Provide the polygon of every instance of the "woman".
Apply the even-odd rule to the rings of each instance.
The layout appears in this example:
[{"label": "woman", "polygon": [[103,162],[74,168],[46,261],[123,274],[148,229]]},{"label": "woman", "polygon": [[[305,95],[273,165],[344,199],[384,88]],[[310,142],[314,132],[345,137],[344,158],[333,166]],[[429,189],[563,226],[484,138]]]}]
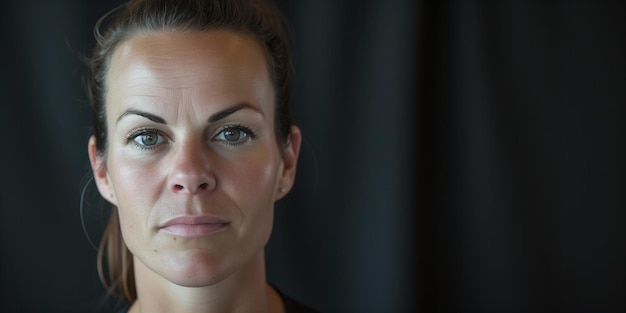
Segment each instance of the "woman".
[{"label": "woman", "polygon": [[274,202],[285,196],[293,185],[301,139],[300,130],[291,123],[290,98],[291,60],[283,16],[264,1],[227,0],[217,1],[136,0],[118,8],[98,22],[97,31],[106,20],[108,26],[104,32],[96,31],[97,44],[90,60],[89,92],[94,111],[94,133],[89,140],[88,151],[96,185],[101,195],[114,206],[99,251],[99,269],[101,278],[111,293],[124,299],[129,305],[123,310],[130,312],[301,312],[308,310],[281,294],[266,282],[264,250],[272,229]]}]

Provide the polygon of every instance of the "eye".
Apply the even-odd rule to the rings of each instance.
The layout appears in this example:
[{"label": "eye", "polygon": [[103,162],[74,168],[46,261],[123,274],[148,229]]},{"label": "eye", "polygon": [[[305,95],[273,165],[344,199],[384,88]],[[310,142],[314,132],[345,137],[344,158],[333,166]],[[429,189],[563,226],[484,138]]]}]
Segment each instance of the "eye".
[{"label": "eye", "polygon": [[213,140],[218,141],[222,141],[228,144],[241,144],[252,138],[253,138],[253,133],[249,128],[242,126],[227,126],[220,131],[214,138]]},{"label": "eye", "polygon": [[165,142],[165,138],[159,131],[152,129],[144,129],[134,132],[129,138],[129,143],[131,139],[135,144],[145,148],[150,148]]}]

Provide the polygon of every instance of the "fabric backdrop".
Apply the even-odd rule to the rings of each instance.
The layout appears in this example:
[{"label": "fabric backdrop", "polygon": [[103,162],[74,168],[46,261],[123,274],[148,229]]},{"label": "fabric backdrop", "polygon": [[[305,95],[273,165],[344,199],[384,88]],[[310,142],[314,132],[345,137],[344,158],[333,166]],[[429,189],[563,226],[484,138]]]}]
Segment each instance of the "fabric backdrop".
[{"label": "fabric backdrop", "polygon": [[[268,247],[268,279],[287,294],[324,312],[599,312],[626,311],[625,237],[626,179],[625,157],[626,11],[625,1],[342,1],[282,1],[278,1],[293,25],[295,62],[298,74],[294,97],[295,120],[305,134],[295,189],[277,205],[275,229]],[[0,312],[110,312],[115,303],[107,298],[97,279],[93,242],[98,242],[107,210],[90,181],[86,145],[90,130],[90,111],[83,83],[85,67],[81,59],[93,47],[92,28],[98,17],[123,1],[28,0],[0,2],[1,62],[0,91],[4,101],[0,110],[1,159],[0,210]],[[86,199],[81,218],[80,200],[83,189]]]}]

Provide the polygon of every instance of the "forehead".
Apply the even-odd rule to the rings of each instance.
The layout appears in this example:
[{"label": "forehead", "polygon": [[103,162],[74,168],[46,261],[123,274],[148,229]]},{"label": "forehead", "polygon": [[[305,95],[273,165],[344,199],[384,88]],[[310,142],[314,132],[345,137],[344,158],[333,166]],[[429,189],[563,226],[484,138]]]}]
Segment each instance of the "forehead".
[{"label": "forehead", "polygon": [[[187,32],[163,31],[137,35],[121,43],[114,51],[110,62],[109,77],[119,75],[121,71],[139,71],[149,69],[165,72],[170,71],[196,69],[200,72],[208,72],[226,68],[238,67],[253,70],[261,71],[269,75],[266,65],[264,51],[260,43],[253,37],[244,33],[238,33],[227,31]],[[194,74],[193,71],[187,74]]]},{"label": "forehead", "polygon": [[181,98],[200,95],[205,98],[218,98],[227,95],[254,98],[252,99],[238,99],[246,101],[273,98],[273,91],[264,51],[260,43],[251,35],[226,31],[208,31],[204,32],[161,32],[141,34],[121,43],[113,53],[107,78],[107,111],[130,98],[142,96],[154,96],[160,98]]}]

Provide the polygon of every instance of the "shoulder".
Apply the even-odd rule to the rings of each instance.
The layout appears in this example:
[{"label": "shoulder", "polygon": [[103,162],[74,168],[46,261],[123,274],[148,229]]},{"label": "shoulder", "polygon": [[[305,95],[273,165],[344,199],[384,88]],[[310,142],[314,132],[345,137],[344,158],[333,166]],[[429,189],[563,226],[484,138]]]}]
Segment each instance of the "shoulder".
[{"label": "shoulder", "polygon": [[278,289],[274,288],[277,291],[281,298],[283,302],[285,309],[285,313],[320,313],[320,312],[309,307],[296,301],[283,293]]},{"label": "shoulder", "polygon": [[[283,293],[278,289],[273,286],[273,287],[280,296],[285,308],[285,313],[322,313],[320,312],[300,303],[288,296]],[[130,307],[129,303],[122,305],[122,307],[117,310],[116,313],[127,313]]]},{"label": "shoulder", "polygon": [[131,305],[130,303],[124,303],[120,308],[115,311],[117,313],[127,313]]}]

